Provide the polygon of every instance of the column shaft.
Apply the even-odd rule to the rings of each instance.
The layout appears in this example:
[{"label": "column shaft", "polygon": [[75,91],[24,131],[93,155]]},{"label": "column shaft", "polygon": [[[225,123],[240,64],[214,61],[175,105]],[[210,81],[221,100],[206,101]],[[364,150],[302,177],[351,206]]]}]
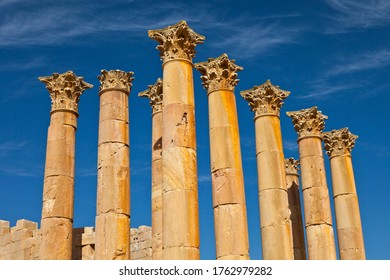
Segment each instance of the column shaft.
[{"label": "column shaft", "polygon": [[[286,178],[288,197],[289,204],[289,208],[291,213],[290,218],[292,226],[293,246],[294,260],[306,260],[306,253],[304,235],[300,197],[298,169],[298,162],[291,158],[286,160]],[[291,161],[296,163],[296,170],[292,170]],[[290,161],[290,164],[287,162]]]},{"label": "column shaft", "polygon": [[199,259],[199,232],[198,209],[197,165],[196,156],[196,142],[192,64],[188,61],[175,59],[165,62],[163,66],[163,118],[162,157],[163,179],[163,253],[164,259]]},{"label": "column shaft", "polygon": [[158,111],[152,115],[152,239],[153,237],[152,246],[152,254],[154,260],[160,260],[163,258],[162,243],[163,219],[162,200],[162,111]]},{"label": "column shaft", "polygon": [[43,196],[42,218],[41,222],[42,242],[40,249],[40,259],[57,259],[68,260],[72,259],[72,231],[73,219],[74,197],[74,178],[75,156],[75,132],[77,128],[77,117],[75,113],[64,111],[57,111],[52,113],[50,125],[48,131],[44,185]]},{"label": "column shaft", "polygon": [[100,96],[99,136],[98,143],[98,178],[97,201],[96,232],[96,240],[95,249],[96,259],[107,260],[124,259],[130,259],[129,239],[130,209],[129,146],[128,97],[126,93],[122,91],[112,90],[105,90]]},{"label": "column shaft", "polygon": [[152,108],[152,191],[151,189],[152,197],[152,256],[154,260],[160,260],[163,258],[162,243],[162,135],[163,131],[162,120],[162,107],[163,91],[162,93],[163,84],[162,79],[159,78],[154,85],[149,85],[147,90],[139,93],[138,96],[143,97],[148,97],[150,101],[150,105]]},{"label": "column shaft", "polygon": [[75,133],[77,128],[78,106],[79,99],[84,90],[92,87],[92,85],[85,82],[82,77],[77,77],[72,71],[68,71],[62,74],[56,73],[51,76],[43,77],[39,77],[39,80],[45,83],[50,95],[52,103],[50,125],[48,131],[45,172],[44,179],[42,214],[41,225],[42,241],[40,248],[40,259],[63,260],[68,260],[72,259],[72,234],[74,199],[74,180],[75,158]]},{"label": "column shaft", "polygon": [[208,94],[209,108],[210,138],[211,170],[212,172],[212,185],[216,247],[217,259],[249,259],[249,249],[248,232],[243,174],[242,167],[239,132],[235,97],[233,91],[227,90],[218,90]]},{"label": "column shaft", "polygon": [[163,177],[162,181],[163,217],[163,259],[199,259],[199,232],[197,171],[194,93],[192,66],[192,59],[195,54],[196,45],[203,42],[205,38],[192,30],[184,20],[176,24],[162,29],[148,31],[148,36],[160,44],[156,47],[160,52],[160,56],[163,62],[163,114],[162,151],[162,161]]},{"label": "column shaft", "polygon": [[340,258],[346,260],[350,260],[365,259],[365,252],[360,213],[352,165],[352,161],[350,156],[338,156],[330,159],[331,170],[332,174],[332,182],[335,205],[336,221],[340,254]]},{"label": "column shaft", "polygon": [[319,260],[326,259],[336,259],[336,251],[332,223],[332,215],[330,207],[329,193],[327,185],[321,140],[319,137],[308,137],[300,139],[298,143],[299,148],[303,198],[304,202],[305,221],[307,241],[308,255],[309,259]]},{"label": "column shaft", "polygon": [[263,115],[255,118],[256,138],[256,149],[258,173],[258,179],[262,244],[262,249],[263,259],[293,259],[292,244],[292,233],[290,217],[290,212],[288,206],[288,199],[282,142],[279,116],[273,115]]},{"label": "column shaft", "polygon": [[333,192],[335,207],[336,222],[338,237],[338,242],[340,254],[340,259],[345,260],[361,260],[366,258],[365,253],[364,242],[357,194],[352,163],[351,152],[358,137],[349,132],[347,128],[322,133],[325,145],[325,149],[330,158]]}]

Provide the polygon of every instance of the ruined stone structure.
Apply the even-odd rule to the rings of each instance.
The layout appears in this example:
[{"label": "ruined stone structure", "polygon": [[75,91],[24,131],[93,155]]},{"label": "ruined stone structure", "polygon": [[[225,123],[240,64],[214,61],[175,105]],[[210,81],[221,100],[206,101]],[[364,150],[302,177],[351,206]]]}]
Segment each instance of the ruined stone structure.
[{"label": "ruined stone structure", "polygon": [[[11,228],[9,222],[0,220],[0,259],[114,260],[177,259],[196,260],[200,258],[198,203],[198,188],[193,69],[199,70],[204,87],[207,91],[209,122],[211,170],[214,223],[217,260],[249,259],[248,226],[245,197],[245,188],[240,144],[239,125],[234,90],[238,83],[238,72],[244,70],[225,54],[193,65],[195,47],[206,39],[192,30],[184,20],[174,25],[148,32],[149,37],[157,41],[163,68],[163,77],[138,95],[150,99],[152,126],[151,162],[152,166],[151,199],[152,227],[130,228],[130,167],[129,106],[128,101],[134,73],[117,70],[101,70],[99,95],[100,101],[98,155],[96,221],[95,227],[73,228],[73,211],[75,155],[75,134],[77,126],[78,104],[81,93],[92,86],[70,71],[39,78],[46,86],[52,100],[51,116],[48,134],[43,193],[41,228],[35,222],[20,220]],[[357,137],[345,129],[323,132],[325,116],[316,107],[288,113],[298,134],[299,160],[284,158],[280,113],[283,102],[291,93],[267,81],[263,84],[240,92],[254,113],[257,167],[258,173],[258,196],[260,208],[260,228],[263,258],[272,260],[337,259],[328,186],[326,180],[322,141],[330,160],[340,259],[365,259],[364,243],[357,195],[352,166],[351,152]],[[303,203],[299,200],[302,193]]]},{"label": "ruined stone structure", "polygon": [[149,30],[148,35],[160,44],[156,47],[160,52],[160,56],[163,63],[163,102],[162,123],[163,127],[162,134],[162,185],[163,191],[162,195],[163,203],[163,259],[199,259],[199,230],[198,207],[197,163],[196,146],[195,117],[194,92],[192,65],[196,45],[203,42],[205,38],[192,30],[184,20],[174,25],[163,29]]},{"label": "ruined stone structure", "polygon": [[40,77],[39,80],[45,83],[50,95],[52,101],[51,118],[48,134],[44,182],[42,216],[41,224],[42,242],[40,249],[40,259],[71,259],[72,253],[73,202],[74,192],[75,140],[75,133],[77,128],[78,106],[79,99],[84,90],[93,87],[84,81],[82,77],[77,77],[73,72],[69,71],[63,74],[54,73],[51,77]]},{"label": "ruined stone structure", "polygon": [[195,64],[195,68],[201,72],[203,84],[207,92],[209,107],[210,147],[213,203],[214,215],[214,222],[217,259],[249,259],[249,247],[244,184],[241,155],[239,131],[234,88],[238,84],[237,72],[242,70],[243,68],[234,64],[235,60],[229,60],[227,55],[224,54],[215,59],[210,59],[206,62]]},{"label": "ruined stone structure", "polygon": [[260,208],[260,217],[263,259],[293,259],[292,231],[288,201],[285,166],[279,115],[283,101],[291,93],[275,86],[268,80],[263,84],[241,92],[241,96],[248,101],[251,108],[255,113],[256,147],[256,152],[258,172],[258,189]]},{"label": "ruined stone structure", "polygon": [[325,125],[324,120],[328,118],[319,111],[316,106],[311,108],[287,113],[292,119],[294,127],[298,134],[298,141],[301,171],[302,184],[306,229],[308,255],[309,259],[336,259],[336,252],[332,222],[332,217],[329,198],[329,193],[326,180],[325,169],[323,155],[321,133]]},{"label": "ruined stone structure", "polygon": [[300,197],[299,184],[299,176],[298,171],[299,161],[292,158],[285,159],[286,176],[286,180],[288,196],[288,203],[290,211],[290,217],[292,228],[293,255],[295,260],[306,260],[306,251],[305,246],[304,235]]},{"label": "ruined stone structure", "polygon": [[[9,222],[0,220],[0,260],[40,260],[39,250],[42,242],[42,235],[37,223],[26,220],[18,220],[14,227],[10,227]],[[84,228],[74,228],[72,231],[72,238],[71,259],[76,260],[95,260],[95,231],[93,227],[86,227]],[[128,243],[131,243],[130,250],[131,260],[148,260],[152,259],[151,236],[151,228],[146,226],[140,226],[140,227],[131,229]]]},{"label": "ruined stone structure", "polygon": [[163,226],[162,195],[162,132],[163,127],[162,120],[162,100],[163,96],[162,92],[163,84],[161,79],[159,78],[154,85],[150,85],[147,90],[139,93],[139,97],[148,97],[150,100],[150,105],[152,108],[152,206],[151,204],[152,212],[152,235],[153,239],[152,246],[153,251],[152,256],[154,260],[160,260],[163,258],[162,243]]},{"label": "ruined stone structure", "polygon": [[130,187],[129,138],[129,121],[128,98],[131,89],[133,77],[133,72],[125,72],[118,70],[110,70],[112,71],[101,70],[102,75],[98,77],[101,83],[100,92],[99,91],[100,101],[99,133],[98,146],[98,176],[97,199],[96,234],[96,259],[129,259],[130,249],[129,239],[130,207]]},{"label": "ruined stone structure", "polygon": [[333,197],[334,197],[336,220],[340,258],[346,260],[365,259],[365,251],[360,214],[352,164],[351,151],[354,147],[357,136],[350,133],[348,129],[333,130],[322,134],[325,144],[325,150],[329,156],[332,175]]}]

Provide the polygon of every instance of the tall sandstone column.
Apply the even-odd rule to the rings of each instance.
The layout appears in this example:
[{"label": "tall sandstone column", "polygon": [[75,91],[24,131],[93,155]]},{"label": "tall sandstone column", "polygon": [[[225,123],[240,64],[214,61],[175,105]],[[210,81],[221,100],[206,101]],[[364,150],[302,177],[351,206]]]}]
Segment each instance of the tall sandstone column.
[{"label": "tall sandstone column", "polygon": [[162,110],[163,88],[163,81],[159,78],[154,85],[148,86],[148,89],[138,94],[141,97],[146,97],[150,99],[150,105],[152,108],[152,192],[152,256],[154,260],[161,260],[163,256],[162,249],[162,128]]},{"label": "tall sandstone column", "polygon": [[95,258],[101,260],[125,260],[130,259],[130,177],[129,154],[129,119],[128,98],[131,88],[133,79],[133,72],[125,72],[118,70],[101,70],[101,76],[97,76],[101,83],[99,95],[100,99],[99,131],[98,142],[98,166],[96,232]]},{"label": "tall sandstone column", "polygon": [[305,246],[303,225],[301,207],[300,201],[299,180],[298,169],[299,161],[293,158],[285,159],[286,175],[286,179],[288,196],[289,206],[291,213],[290,217],[292,226],[293,246],[294,260],[306,260],[306,251]]},{"label": "tall sandstone column", "polygon": [[163,176],[163,259],[199,259],[199,235],[198,202],[197,168],[194,93],[192,66],[192,59],[195,54],[196,45],[203,42],[205,38],[191,30],[184,20],[172,26],[157,30],[149,30],[148,35],[159,43],[158,48],[163,64],[163,129],[162,154]]},{"label": "tall sandstone column", "polygon": [[50,125],[48,129],[48,134],[43,194],[43,201],[41,225],[42,241],[40,248],[40,259],[64,260],[68,260],[72,259],[72,233],[74,202],[74,179],[75,157],[75,133],[77,128],[78,106],[79,99],[84,90],[93,87],[84,81],[82,77],[78,77],[71,71],[61,74],[55,73],[51,76],[45,77],[40,77],[39,80],[45,83],[50,95],[52,103]]},{"label": "tall sandstone column", "polygon": [[332,217],[329,198],[329,193],[327,185],[323,155],[321,133],[324,127],[324,121],[327,117],[317,110],[317,106],[311,108],[293,112],[288,112],[287,115],[292,118],[294,127],[298,134],[298,141],[301,169],[302,191],[303,195],[308,256],[309,259],[317,260],[336,259],[336,253],[333,229],[332,224]]},{"label": "tall sandstone column", "polygon": [[357,136],[349,132],[348,128],[333,130],[322,134],[325,145],[325,149],[330,158],[333,192],[335,206],[336,222],[340,255],[341,260],[363,260],[366,258],[365,253],[364,243],[360,213],[351,156],[351,151],[354,147]]},{"label": "tall sandstone column", "polygon": [[283,100],[289,96],[289,91],[281,90],[278,86],[274,86],[269,80],[263,84],[241,92],[241,95],[248,101],[251,108],[255,113],[256,146],[256,150],[258,173],[258,180],[260,211],[260,217],[263,259],[271,260],[288,259],[293,259],[293,252],[292,233],[286,181],[286,177],[280,123],[280,109],[283,104]]},{"label": "tall sandstone column", "polygon": [[204,87],[207,91],[209,104],[210,146],[212,185],[214,217],[214,223],[216,243],[216,254],[218,260],[249,259],[249,249],[248,232],[242,164],[238,122],[234,89],[238,82],[237,76],[237,72],[242,70],[243,68],[234,64],[235,60],[229,60],[227,55],[224,54],[215,59],[210,59],[206,62],[195,64],[195,68],[200,71]]}]

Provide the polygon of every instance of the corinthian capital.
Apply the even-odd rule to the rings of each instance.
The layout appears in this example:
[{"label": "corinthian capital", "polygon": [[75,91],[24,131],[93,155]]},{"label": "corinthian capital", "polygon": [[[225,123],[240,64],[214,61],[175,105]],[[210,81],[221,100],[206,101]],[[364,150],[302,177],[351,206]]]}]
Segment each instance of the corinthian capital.
[{"label": "corinthian capital", "polygon": [[308,137],[321,137],[321,133],[324,128],[325,123],[324,120],[328,118],[327,116],[322,114],[322,112],[318,110],[316,106],[308,109],[303,109],[299,111],[287,112],[287,116],[291,117],[293,122],[294,128],[297,132],[299,138]]},{"label": "corinthian capital", "polygon": [[163,90],[163,82],[161,78],[158,78],[155,84],[153,85],[149,85],[147,90],[143,91],[138,94],[139,97],[146,97],[150,99],[150,105],[152,108],[153,114],[162,110]]},{"label": "corinthian capital", "polygon": [[148,30],[148,36],[152,39],[156,40],[160,44],[156,47],[160,52],[160,57],[163,62],[174,59],[182,59],[186,60],[191,61],[195,54],[196,53],[195,48],[197,44],[202,44],[206,37],[196,33],[187,25],[186,21],[181,21],[176,24],[162,29],[152,30]]},{"label": "corinthian capital", "polygon": [[244,69],[240,66],[234,64],[235,60],[229,60],[227,54],[223,54],[217,58],[209,58],[207,62],[196,63],[194,66],[201,74],[201,79],[203,83],[204,88],[208,90],[208,93],[218,90],[224,89],[229,90],[233,90],[239,81],[237,72]]},{"label": "corinthian capital", "polygon": [[276,86],[271,83],[269,79],[266,82],[258,86],[254,86],[252,89],[241,91],[241,95],[244,99],[248,101],[252,111],[254,111],[256,116],[263,115],[275,115],[280,116],[280,107],[284,104],[282,101],[289,96],[290,92],[289,91],[281,90],[279,86]]},{"label": "corinthian capital", "polygon": [[111,70],[109,71],[105,70],[101,70],[101,76],[97,76],[101,83],[101,86],[99,87],[100,93],[101,93],[106,90],[119,90],[124,91],[128,94],[130,93],[132,85],[132,81],[135,79],[133,77],[134,73],[132,72],[126,72],[119,70]]},{"label": "corinthian capital", "polygon": [[62,74],[56,73],[55,72],[52,76],[40,77],[38,79],[46,84],[46,87],[49,91],[52,103],[51,112],[52,113],[56,111],[70,111],[78,114],[78,105],[79,99],[84,90],[94,87],[83,80],[83,77],[77,77],[72,71],[68,71]]},{"label": "corinthian capital", "polygon": [[335,156],[346,155],[350,155],[352,149],[354,148],[355,142],[358,136],[353,134],[346,128],[340,129],[322,133],[322,135],[325,145],[324,145],[326,152],[330,158]]},{"label": "corinthian capital", "polygon": [[285,161],[286,174],[289,174],[298,175],[299,164],[299,160],[295,160],[294,158],[286,158]]}]

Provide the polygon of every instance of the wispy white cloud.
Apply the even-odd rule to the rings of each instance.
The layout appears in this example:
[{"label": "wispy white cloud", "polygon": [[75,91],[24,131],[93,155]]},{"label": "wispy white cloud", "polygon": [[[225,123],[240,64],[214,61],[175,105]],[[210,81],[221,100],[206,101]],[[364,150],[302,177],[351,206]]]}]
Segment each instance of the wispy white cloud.
[{"label": "wispy white cloud", "polygon": [[[331,66],[322,70],[315,79],[306,82],[308,93],[296,96],[298,99],[321,99],[326,98],[335,94],[339,94],[343,92],[361,91],[359,95],[363,97],[367,95],[364,90],[365,87],[372,85],[375,81],[368,79],[362,79],[357,76],[360,72],[367,71],[382,71],[383,68],[390,66],[390,49],[382,49],[380,50],[363,52],[346,56],[342,56],[340,55],[331,61]],[[371,90],[370,95],[376,94]]]},{"label": "wispy white cloud", "polygon": [[[274,49],[275,47],[285,45],[297,43],[297,38],[303,30],[300,26],[287,26],[276,23],[271,24],[259,23],[249,26],[244,26],[242,22],[238,24],[233,24],[225,26],[225,32],[224,30],[225,37],[211,44],[215,47],[222,48],[230,47],[234,56],[243,59],[252,57],[258,54],[267,52]],[[226,36],[227,33],[231,36]]]},{"label": "wispy white cloud", "polygon": [[296,141],[286,140],[283,141],[283,146],[285,150],[291,151],[295,152],[298,151],[298,145]]},{"label": "wispy white cloud", "polygon": [[14,141],[10,141],[6,142],[0,143],[0,157],[3,157],[9,155],[9,153],[21,150],[22,149],[26,146],[27,142],[27,141],[18,142]]},{"label": "wispy white cloud", "polygon": [[33,172],[37,170],[33,170],[30,168],[24,168],[17,166],[13,166],[7,165],[9,166],[0,166],[0,172],[3,173],[10,175],[18,176],[23,177],[40,177],[43,175],[39,172]]},{"label": "wispy white cloud", "polygon": [[334,81],[324,78],[319,78],[314,80],[307,82],[307,93],[305,94],[297,95],[296,98],[301,99],[307,99],[318,100],[322,99],[327,98],[335,94],[339,94],[345,91],[349,91],[358,89],[363,87],[367,85],[367,81],[359,81],[349,82],[345,81],[339,82]]},{"label": "wispy white cloud", "polygon": [[205,174],[203,175],[199,175],[198,178],[198,182],[201,183],[207,183],[211,182],[211,175],[209,174]]},{"label": "wispy white cloud", "polygon": [[96,176],[97,174],[97,170],[95,169],[90,169],[84,168],[86,169],[78,170],[77,171],[76,175],[83,177],[87,177]]},{"label": "wispy white cloud", "polygon": [[327,4],[338,13],[332,15],[331,18],[337,24],[326,30],[330,33],[341,33],[355,29],[363,29],[390,24],[390,1],[386,0],[327,0]]},{"label": "wispy white cloud", "polygon": [[0,65],[0,72],[7,71],[5,72],[16,71],[21,71],[33,69],[40,68],[45,66],[47,62],[46,62],[44,57],[32,57],[34,58],[23,60],[15,60],[4,63]]},{"label": "wispy white cloud", "polygon": [[9,10],[0,20],[0,47],[8,46],[49,45],[67,43],[82,43],[82,37],[94,35],[113,38],[123,38],[123,36],[118,36],[118,32],[125,32],[135,38],[146,37],[146,30],[164,27],[184,19],[192,25],[197,25],[196,30],[208,31],[211,37],[208,41],[210,47],[223,48],[230,47],[236,57],[245,58],[273,49],[277,46],[295,43],[297,37],[303,29],[298,26],[286,25],[282,24],[283,19],[301,16],[297,13],[283,14],[273,14],[253,19],[249,22],[245,16],[227,17],[220,13],[216,13],[209,5],[201,3],[166,3],[154,8],[146,3],[135,2],[127,5],[130,1],[119,0],[115,1],[117,7],[112,9],[113,1],[96,1],[92,2],[74,1],[74,5],[59,1],[54,4],[45,0],[32,4],[26,1],[16,0],[6,0],[10,3],[20,3],[19,7]]},{"label": "wispy white cloud", "polygon": [[342,74],[346,74],[360,71],[376,69],[386,67],[390,65],[390,50],[384,49],[377,51],[373,51],[355,55],[347,61],[337,64],[329,69],[326,76],[336,76]]}]

